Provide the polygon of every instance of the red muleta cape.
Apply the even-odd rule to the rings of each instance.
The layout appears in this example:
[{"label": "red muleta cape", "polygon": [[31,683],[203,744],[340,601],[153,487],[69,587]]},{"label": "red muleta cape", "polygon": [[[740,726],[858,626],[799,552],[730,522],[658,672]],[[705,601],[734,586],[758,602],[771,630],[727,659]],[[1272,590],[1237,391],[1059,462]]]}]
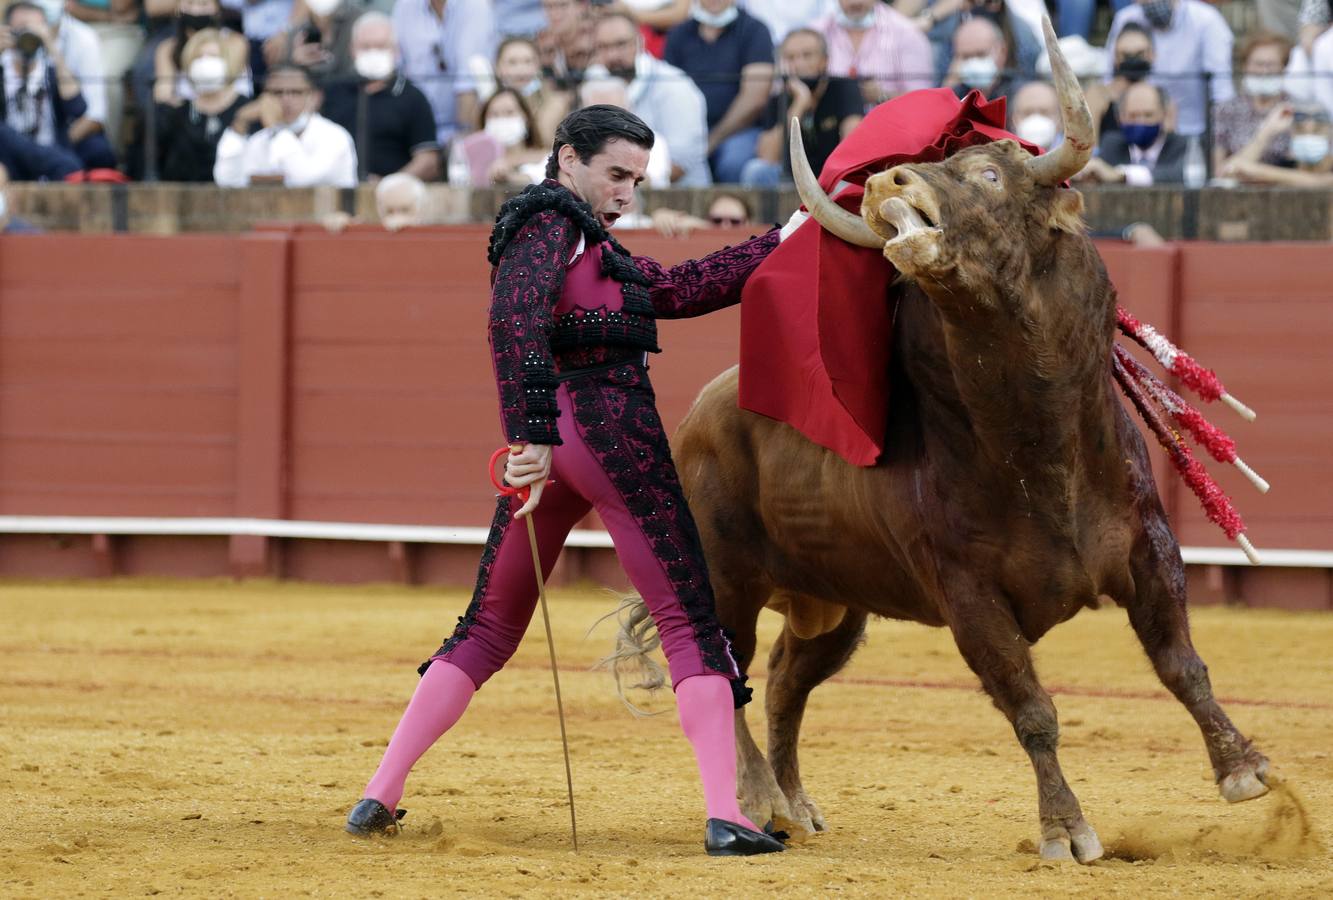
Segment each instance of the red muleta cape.
[{"label": "red muleta cape", "polygon": [[[812,218],[778,246],[751,277],[743,293],[739,406],[784,422],[855,465],[873,466],[882,452],[888,412],[890,331],[895,307],[887,289],[897,272],[879,251],[853,246],[824,230]],[[866,178],[901,162],[935,162],[967,147],[1016,136],[1004,130],[1005,100],[986,101],[974,90],[961,101],[947,88],[911,92],[875,107],[826,161],[819,183],[830,196],[840,180],[852,185],[835,198],[841,206],[859,215]],[[1020,141],[1030,152],[1041,152],[1034,146]]]}]

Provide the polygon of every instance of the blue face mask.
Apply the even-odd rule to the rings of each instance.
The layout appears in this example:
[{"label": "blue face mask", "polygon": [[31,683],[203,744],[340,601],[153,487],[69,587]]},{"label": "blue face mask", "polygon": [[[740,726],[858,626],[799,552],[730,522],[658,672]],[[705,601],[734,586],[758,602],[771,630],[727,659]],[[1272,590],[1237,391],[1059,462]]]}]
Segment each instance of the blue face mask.
[{"label": "blue face mask", "polygon": [[1161,124],[1148,125],[1144,124],[1122,124],[1121,129],[1123,135],[1128,143],[1141,149],[1146,149],[1156,142],[1160,134]]}]

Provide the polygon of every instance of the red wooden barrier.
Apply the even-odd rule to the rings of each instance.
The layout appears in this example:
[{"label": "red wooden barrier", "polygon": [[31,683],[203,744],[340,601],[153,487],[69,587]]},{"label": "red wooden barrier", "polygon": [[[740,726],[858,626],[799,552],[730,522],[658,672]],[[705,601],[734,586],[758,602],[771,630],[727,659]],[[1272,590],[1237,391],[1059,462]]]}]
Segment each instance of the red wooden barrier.
[{"label": "red wooden barrier", "polygon": [[[0,515],[198,516],[485,526],[494,504],[480,465],[501,439],[485,335],[488,284],[485,227],[467,226],[392,235],[365,229],[334,236],[310,227],[233,236],[172,237],[13,236],[0,239]],[[1261,413],[1249,426],[1219,405],[1208,412],[1240,440],[1241,454],[1275,484],[1262,499],[1241,478],[1222,473],[1260,548],[1333,549],[1333,482],[1321,458],[1333,435],[1333,385],[1329,384],[1333,258],[1324,245],[1180,245],[1152,251],[1111,244],[1100,248],[1123,304],[1174,337]],[[475,564],[476,548],[379,546],[313,541],[280,543],[263,537],[121,539],[0,535],[0,574],[93,574],[110,570],[175,574],[262,573],[344,580],[386,578],[467,581]],[[664,420],[673,429],[705,383],[737,360],[738,309],[661,325],[662,354],[651,363]],[[1157,466],[1159,482],[1183,544],[1221,546],[1226,543],[1164,465]],[[708,231],[680,241],[639,233],[626,239],[632,250],[669,262],[703,254],[738,236]],[[1320,573],[1301,594],[1301,604],[1328,605],[1328,577]],[[607,575],[606,560],[584,559],[567,574]],[[1226,587],[1215,577],[1196,586],[1196,594],[1221,597]]]}]

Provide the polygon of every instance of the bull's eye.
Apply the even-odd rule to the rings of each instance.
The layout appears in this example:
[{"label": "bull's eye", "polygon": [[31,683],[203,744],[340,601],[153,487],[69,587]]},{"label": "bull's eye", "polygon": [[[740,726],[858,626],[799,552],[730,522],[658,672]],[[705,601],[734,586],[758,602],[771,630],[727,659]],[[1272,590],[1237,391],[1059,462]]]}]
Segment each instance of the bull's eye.
[{"label": "bull's eye", "polygon": [[981,176],[986,180],[992,183],[998,183],[1000,179],[998,171],[990,166],[980,171]]}]

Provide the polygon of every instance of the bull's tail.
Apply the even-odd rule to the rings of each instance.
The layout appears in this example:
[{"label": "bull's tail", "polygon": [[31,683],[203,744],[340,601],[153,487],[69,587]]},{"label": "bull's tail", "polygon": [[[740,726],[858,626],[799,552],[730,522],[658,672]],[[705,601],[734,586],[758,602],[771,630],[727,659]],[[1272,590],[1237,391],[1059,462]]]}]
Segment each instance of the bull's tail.
[{"label": "bull's tail", "polygon": [[667,684],[667,675],[664,669],[650,654],[662,644],[653,620],[643,599],[638,594],[621,597],[618,607],[594,623],[593,628],[614,615],[618,624],[615,648],[612,653],[598,662],[595,667],[609,669],[614,679],[618,696],[633,715],[643,717],[661,714],[644,710],[635,705],[626,695],[626,689],[642,689],[653,693]]}]

